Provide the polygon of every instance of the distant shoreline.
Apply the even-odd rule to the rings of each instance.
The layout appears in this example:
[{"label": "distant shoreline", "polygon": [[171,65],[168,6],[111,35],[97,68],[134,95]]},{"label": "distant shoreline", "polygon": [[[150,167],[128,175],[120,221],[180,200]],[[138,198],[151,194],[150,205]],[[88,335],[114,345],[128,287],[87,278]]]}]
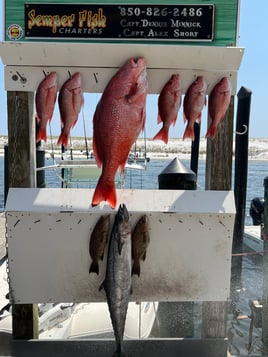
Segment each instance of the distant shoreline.
[{"label": "distant shoreline", "polygon": [[[146,150],[146,156],[152,159],[167,159],[175,157],[179,157],[181,159],[189,159],[191,154],[191,140],[186,140],[184,141],[180,138],[170,138],[167,145],[161,141],[154,141],[150,137],[149,139],[139,138],[136,143],[132,148],[132,152],[137,152],[140,156],[144,156]],[[268,138],[249,138],[249,145],[248,156],[249,160],[262,160],[260,161],[268,160]],[[52,143],[50,137],[47,141],[47,143],[42,142],[42,148],[48,153],[48,157],[52,152],[56,156],[61,156],[61,148],[57,144],[57,137],[52,137]],[[85,144],[85,138],[81,137],[72,137],[72,148],[74,155],[81,155],[82,158],[86,156],[82,154],[86,151]],[[199,153],[199,159],[206,159],[206,146],[207,140],[204,138],[200,138]],[[4,155],[4,148],[9,138],[5,135],[0,136],[0,155]],[[92,151],[92,138],[88,138],[87,140],[88,152]],[[232,149],[235,150],[235,141]]]}]

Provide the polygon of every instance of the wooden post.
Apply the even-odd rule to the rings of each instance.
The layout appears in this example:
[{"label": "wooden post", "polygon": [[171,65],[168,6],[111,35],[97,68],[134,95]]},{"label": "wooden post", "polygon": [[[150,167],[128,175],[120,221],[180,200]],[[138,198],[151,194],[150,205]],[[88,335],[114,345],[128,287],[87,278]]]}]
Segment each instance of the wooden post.
[{"label": "wooden post", "polygon": [[[232,166],[233,138],[233,126],[234,104],[234,98],[232,95],[230,105],[225,117],[218,129],[215,139],[208,139],[207,142],[206,177],[206,189],[211,190],[231,190]],[[201,334],[203,339],[204,338],[226,337],[227,331],[227,311],[226,302],[204,302],[202,308],[203,321]]]},{"label": "wooden post", "polygon": [[207,143],[206,156],[207,154],[206,163],[206,181],[205,185],[208,190],[231,190],[232,168],[233,140],[233,128],[234,106],[234,96],[232,96],[230,105],[224,119],[219,126],[216,134],[215,139],[208,138]]},{"label": "wooden post", "polygon": [[[7,92],[8,116],[8,159],[9,163],[8,167],[9,187],[36,187],[36,181],[35,166],[36,160],[35,155],[35,128],[33,112],[34,93],[30,92],[17,92]],[[38,338],[38,313],[36,305],[26,304],[13,305],[12,310],[13,336],[16,339],[25,339]],[[11,302],[12,300],[12,293],[11,295]]]},{"label": "wooden post", "polygon": [[262,335],[264,351],[264,354],[268,354],[268,278],[267,280],[268,272],[268,239],[267,241],[268,233],[268,176],[264,180],[264,221],[263,235],[264,235],[264,244],[263,267],[263,296],[262,303],[263,301],[262,318]]},{"label": "wooden post", "polygon": [[235,161],[234,189],[234,193],[237,213],[236,214],[233,239],[233,248],[238,247],[240,250],[243,241],[246,199],[247,187],[248,165],[248,151],[249,129],[250,109],[252,92],[244,87],[241,87],[238,93],[238,98],[236,130]]}]

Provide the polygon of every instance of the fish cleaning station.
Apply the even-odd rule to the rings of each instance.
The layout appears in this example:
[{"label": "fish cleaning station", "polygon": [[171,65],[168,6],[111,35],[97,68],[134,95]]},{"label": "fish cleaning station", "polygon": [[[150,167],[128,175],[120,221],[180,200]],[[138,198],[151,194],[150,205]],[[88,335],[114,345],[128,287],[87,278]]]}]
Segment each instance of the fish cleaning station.
[{"label": "fish cleaning station", "polygon": [[[5,0],[5,39],[0,44],[0,55],[5,68],[5,88],[7,92],[8,114],[8,194],[5,208],[7,249],[7,266],[10,302],[12,306],[12,338],[7,348],[12,356],[88,356],[97,357],[112,356],[115,351],[114,338],[87,339],[39,340],[37,304],[106,302],[105,290],[99,290],[108,268],[106,247],[103,260],[99,261],[99,274],[88,273],[92,261],[89,251],[89,239],[100,216],[110,215],[110,222],[114,221],[119,205],[125,204],[129,213],[132,229],[142,215],[147,215],[149,222],[150,241],[146,251],[146,259],[141,261],[140,276],[132,275],[129,302],[177,302],[191,306],[193,302],[202,302],[202,319],[201,336],[177,336],[173,338],[144,338],[124,339],[124,352],[130,356],[183,356],[226,357],[228,348],[226,329],[227,304],[230,294],[232,251],[236,206],[231,184],[234,101],[237,89],[237,78],[244,51],[238,44],[239,0],[187,0],[149,3],[144,1],[121,3],[96,0],[93,5],[83,0],[78,4],[68,0],[58,2],[44,1],[29,3]],[[76,72],[81,73],[83,93],[103,93],[108,82],[126,62],[132,59],[145,58],[148,83],[148,94],[159,94],[174,72],[180,75],[182,95],[199,76],[203,76],[207,84],[207,97],[222,77],[227,77],[232,87],[230,106],[213,139],[207,138],[206,190],[164,188],[158,190],[116,189],[116,207],[112,208],[106,200],[91,206],[94,189],[66,188],[38,188],[36,184],[36,149],[35,94],[39,85],[50,72],[57,72],[57,90]]]}]

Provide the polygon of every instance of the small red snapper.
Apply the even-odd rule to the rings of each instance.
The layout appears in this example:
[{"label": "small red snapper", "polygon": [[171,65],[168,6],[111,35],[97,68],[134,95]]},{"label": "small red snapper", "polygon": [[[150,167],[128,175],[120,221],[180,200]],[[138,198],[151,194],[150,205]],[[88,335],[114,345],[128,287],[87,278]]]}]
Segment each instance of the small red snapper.
[{"label": "small red snapper", "polygon": [[168,136],[169,128],[171,124],[175,125],[177,118],[179,109],[181,105],[181,83],[180,79],[179,74],[173,74],[168,82],[166,83],[161,92],[158,99],[158,123],[163,123],[163,125],[159,132],[154,136],[153,140],[158,140],[156,139],[163,140],[167,145],[168,141]]},{"label": "small red snapper", "polygon": [[46,129],[47,123],[51,121],[55,105],[57,94],[57,72],[52,72],[46,76],[44,80],[40,83],[37,89],[35,98],[36,112],[36,117],[38,126],[38,130],[36,138],[36,142],[42,140],[47,141]]},{"label": "small red snapper", "polygon": [[140,132],[144,129],[146,113],[146,98],[148,90],[148,84],[145,59],[141,58],[135,60],[131,58],[118,71],[111,79],[108,83],[96,108],[93,119],[93,149],[95,156],[97,165],[102,167],[102,172],[96,187],[92,200],[92,206],[96,206],[102,201],[107,201],[113,209],[115,208],[117,200],[114,180],[116,172],[118,168],[121,174],[128,158],[131,147],[137,138]]},{"label": "small red snapper", "polygon": [[206,138],[210,137],[214,138],[219,124],[223,120],[230,103],[232,87],[230,81],[227,77],[223,77],[214,87],[211,92],[209,98],[208,102],[208,106],[210,125],[208,130],[206,134]]},{"label": "small red snapper", "polygon": [[194,140],[194,123],[196,122],[200,123],[201,119],[201,114],[202,110],[206,103],[206,95],[207,85],[205,81],[203,76],[198,76],[196,80],[191,84],[187,91],[185,95],[183,104],[184,114],[184,121],[188,121],[183,137],[183,140],[187,138]]},{"label": "small red snapper", "polygon": [[78,119],[79,114],[84,102],[83,92],[81,87],[82,83],[82,78],[80,72],[77,72],[69,78],[62,86],[59,93],[58,101],[61,119],[62,126],[62,130],[57,143],[58,145],[62,144],[66,148],[68,145],[68,141],[71,128],[74,127]]}]

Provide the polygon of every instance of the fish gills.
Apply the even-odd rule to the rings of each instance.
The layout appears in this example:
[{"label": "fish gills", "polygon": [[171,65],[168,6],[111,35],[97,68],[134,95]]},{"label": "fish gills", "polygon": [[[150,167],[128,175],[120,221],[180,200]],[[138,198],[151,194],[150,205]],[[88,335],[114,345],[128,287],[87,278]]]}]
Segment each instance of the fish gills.
[{"label": "fish gills", "polygon": [[44,80],[40,83],[37,89],[35,98],[36,112],[36,117],[38,128],[36,138],[36,142],[42,140],[47,141],[46,129],[47,123],[51,121],[55,105],[57,94],[57,72],[52,72],[46,76]]},{"label": "fish gills", "polygon": [[93,195],[91,206],[97,206],[101,201],[106,201],[115,209],[117,200],[115,186],[115,175],[118,169],[121,174],[123,171],[131,148],[145,124],[146,110],[146,98],[148,90],[148,84],[145,59],[141,58],[135,60],[131,58],[111,79],[108,83],[96,108],[93,119],[93,149],[97,165],[102,168],[102,172]]},{"label": "fish gills", "polygon": [[77,72],[71,76],[62,86],[59,93],[58,101],[62,126],[62,130],[57,142],[58,145],[62,144],[66,148],[68,145],[69,136],[71,128],[73,128],[77,122],[80,111],[84,103],[83,91],[81,87],[82,83],[82,78],[80,72]]},{"label": "fish gills", "polygon": [[153,137],[153,140],[161,140],[167,144],[168,142],[168,135],[171,124],[175,125],[181,104],[181,83],[179,74],[173,74],[170,79],[165,85],[162,89],[158,99],[158,123],[163,123],[162,127],[158,133]]},{"label": "fish gills", "polygon": [[146,252],[148,245],[150,241],[149,226],[149,220],[147,215],[143,215],[139,220],[136,225],[132,234],[132,258],[133,260],[132,275],[136,275],[140,276],[140,260],[145,260],[146,256]]},{"label": "fish gills", "polygon": [[108,237],[110,224],[110,215],[104,215],[106,216],[101,216],[97,222],[92,232],[90,239],[89,251],[92,259],[92,262],[90,266],[89,273],[93,272],[97,274],[99,274],[99,260],[103,260],[105,247],[108,241]]},{"label": "fish gills", "polygon": [[109,242],[105,280],[100,288],[104,288],[106,295],[116,342],[116,350],[117,354],[121,355],[123,351],[123,339],[126,317],[131,289],[131,230],[129,214],[125,204],[119,206],[119,208],[115,218]]}]

